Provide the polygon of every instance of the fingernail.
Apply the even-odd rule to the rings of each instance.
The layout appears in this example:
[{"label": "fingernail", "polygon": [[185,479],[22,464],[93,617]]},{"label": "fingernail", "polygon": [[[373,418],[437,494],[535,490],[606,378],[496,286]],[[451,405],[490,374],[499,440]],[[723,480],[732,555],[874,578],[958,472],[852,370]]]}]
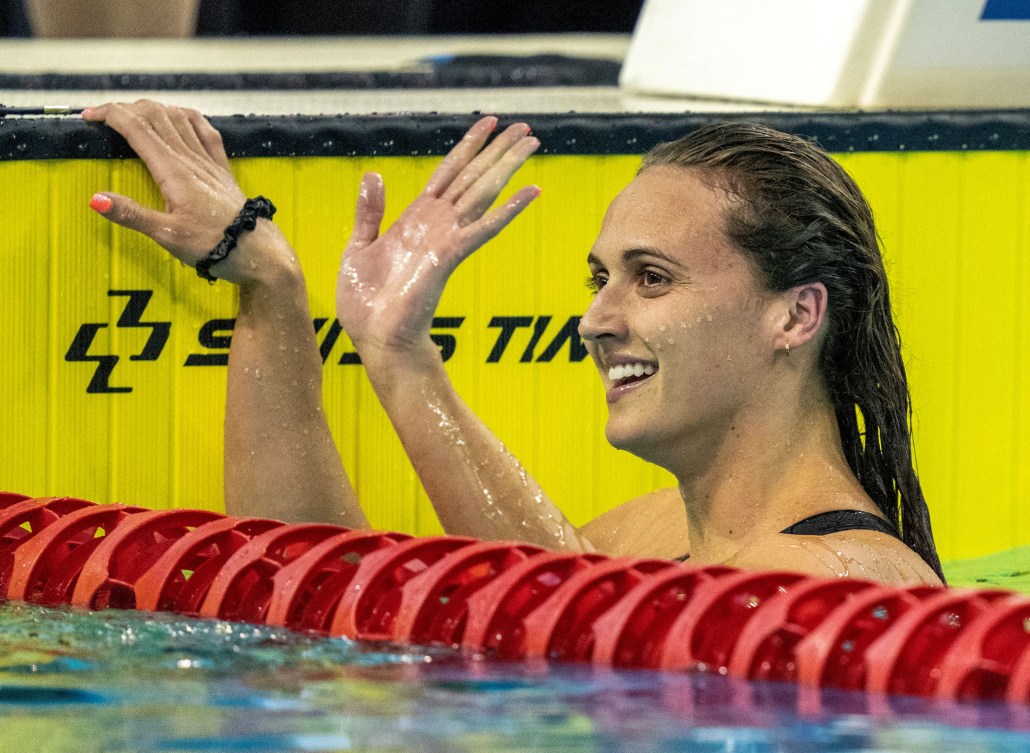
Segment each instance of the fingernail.
[{"label": "fingernail", "polygon": [[489,116],[488,120],[489,122],[489,130],[492,131],[496,128],[499,119],[495,116]]},{"label": "fingernail", "polygon": [[98,193],[99,194],[94,194],[89,203],[90,208],[101,214],[106,214],[111,209],[113,202],[109,196]]}]

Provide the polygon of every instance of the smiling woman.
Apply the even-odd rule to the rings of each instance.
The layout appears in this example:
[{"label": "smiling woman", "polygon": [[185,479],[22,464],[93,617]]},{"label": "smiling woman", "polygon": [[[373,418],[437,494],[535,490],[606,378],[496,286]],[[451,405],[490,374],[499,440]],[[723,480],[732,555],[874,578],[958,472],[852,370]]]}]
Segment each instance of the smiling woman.
[{"label": "smiling woman", "polygon": [[[595,282],[609,291],[613,279],[623,281],[621,293],[600,293],[582,323],[598,363],[634,356],[619,352],[625,342],[654,355],[655,378],[629,384],[613,383],[608,404],[624,390],[656,393],[644,441],[619,440],[617,414],[634,415],[632,403],[609,411],[608,440],[675,473],[690,523],[691,556],[706,561],[801,567],[827,550],[830,569],[849,560],[875,577],[890,578],[885,569],[899,565],[928,577],[927,566],[941,576],[926,505],[911,461],[908,388],[871,210],[856,184],[829,156],[807,141],[749,123],[709,126],[651,151],[637,177],[612,204],[591,258]],[[618,274],[599,263],[606,252]]]},{"label": "smiling woman", "polygon": [[[871,214],[855,184],[825,153],[806,141],[763,127],[735,124],[705,128],[651,152],[639,174],[613,201],[589,258],[595,297],[580,325],[607,391],[609,441],[673,472],[679,486],[631,501],[580,527],[574,526],[454,390],[429,330],[445,284],[460,263],[513,220],[539,193],[530,185],[491,210],[506,182],[540,145],[525,124],[514,124],[489,141],[497,119],[486,117],[474,125],[433,174],[422,193],[389,228],[380,233],[386,198],[381,177],[369,173],[362,182],[352,238],[344,254],[337,283],[337,312],[447,532],[489,539],[519,539],[551,547],[800,571],[899,582],[938,582],[940,573],[922,493],[912,468],[908,429],[908,393]],[[198,113],[144,103],[93,108],[83,116],[119,129],[155,176],[167,203],[163,214],[106,191],[92,205],[107,218],[150,235],[182,261],[240,285],[240,309],[230,357],[225,462],[227,508],[232,513],[367,525],[332,443],[320,402],[321,369],[297,259],[266,213],[254,216],[232,177],[218,135]],[[220,237],[240,246],[229,254]]]}]

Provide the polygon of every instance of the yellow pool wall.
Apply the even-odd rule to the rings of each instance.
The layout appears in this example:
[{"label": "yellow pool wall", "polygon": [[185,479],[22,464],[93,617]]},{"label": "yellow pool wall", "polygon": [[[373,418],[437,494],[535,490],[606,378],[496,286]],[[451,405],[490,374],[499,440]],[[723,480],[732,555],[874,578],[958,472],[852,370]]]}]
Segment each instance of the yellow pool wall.
[{"label": "yellow pool wall", "polygon": [[[0,378],[5,385],[0,436],[0,488],[36,495],[68,494],[102,502],[220,509],[225,367],[184,365],[189,355],[226,352],[201,346],[198,336],[205,323],[234,316],[235,296],[229,284],[207,285],[145,238],[112,225],[87,209],[92,192],[112,189],[159,207],[158,193],[135,160],[42,160],[0,162],[0,284],[7,286],[0,338]],[[975,557],[1030,543],[1030,235],[1030,151],[872,152],[835,155],[863,187],[873,206],[883,243],[914,401],[916,457],[942,559]],[[437,314],[465,319],[452,334],[457,345],[448,366],[460,393],[577,524],[619,502],[673,482],[668,474],[608,446],[604,439],[605,403],[590,360],[570,361],[568,342],[547,362],[537,360],[565,324],[588,305],[585,259],[608,202],[636,171],[639,156],[534,156],[517,181],[541,186],[542,198],[455,273]],[[312,315],[328,319],[318,334],[323,343],[333,320],[335,272],[350,229],[359,178],[369,168],[385,175],[389,219],[417,194],[438,157],[307,157],[237,159],[233,165],[247,195],[265,194],[278,204],[277,223],[294,243],[307,274]],[[337,363],[350,346],[341,334],[324,365],[326,411],[346,466],[375,527],[422,534],[440,532],[433,511],[359,365]],[[141,321],[170,323],[170,338],[155,361],[130,360],[146,343],[150,329],[117,327],[129,296],[107,292],[153,291]],[[132,392],[86,394],[97,363],[66,361],[70,345],[83,324],[100,324],[87,353],[119,356],[108,383]],[[489,326],[493,317],[551,317],[529,362],[520,362],[534,327],[518,328],[497,363],[487,363],[501,329]]]}]

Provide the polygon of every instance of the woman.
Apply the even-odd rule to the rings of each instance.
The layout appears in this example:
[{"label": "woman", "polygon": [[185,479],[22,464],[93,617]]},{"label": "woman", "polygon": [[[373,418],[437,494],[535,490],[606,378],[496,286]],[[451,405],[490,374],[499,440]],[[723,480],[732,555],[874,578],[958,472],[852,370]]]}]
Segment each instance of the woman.
[{"label": "woman", "polygon": [[[489,538],[516,538],[563,548],[673,557],[747,567],[780,567],[818,574],[867,577],[886,582],[941,582],[926,509],[910,458],[907,387],[870,210],[854,183],[826,154],[804,141],[759,126],[731,125],[708,128],[652,151],[635,180],[613,201],[588,260],[596,297],[581,321],[581,332],[604,381],[609,409],[607,436],[613,444],[672,471],[679,487],[632,501],[577,530],[455,393],[428,330],[445,282],[459,263],[514,218],[538,193],[530,186],[496,209],[487,211],[505,183],[538,145],[524,124],[513,125],[484,148],[495,122],[487,117],[474,126],[396,223],[380,235],[384,196],[381,178],[368,174],[362,182],[354,233],[343,257],[337,288],[337,312],[447,531]],[[323,519],[330,508],[344,525],[365,525],[320,413],[320,371],[297,262],[272,224],[261,220],[233,254],[209,271],[241,285],[240,312],[230,360],[225,487],[230,511]],[[190,265],[203,259],[242,204],[217,135],[197,113],[139,103],[92,108],[84,117],[107,122],[126,136],[162,187],[168,212],[149,211],[111,193],[95,196],[95,208],[118,223],[143,231]],[[271,365],[280,346],[301,344],[305,363]],[[288,389],[301,372],[308,389],[299,396]],[[291,437],[267,430],[279,424],[290,426]]]}]

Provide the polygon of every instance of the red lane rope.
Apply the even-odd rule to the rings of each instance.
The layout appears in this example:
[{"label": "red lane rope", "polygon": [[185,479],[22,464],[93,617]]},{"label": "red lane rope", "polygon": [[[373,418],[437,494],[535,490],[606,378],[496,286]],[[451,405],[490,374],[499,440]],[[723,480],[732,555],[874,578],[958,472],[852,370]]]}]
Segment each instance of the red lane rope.
[{"label": "red lane rope", "polygon": [[892,587],[861,580],[821,578],[786,572],[751,572],[720,566],[696,567],[660,560],[547,551],[525,543],[480,541],[458,536],[421,537],[252,518],[236,518],[199,510],[151,510],[64,497],[33,498],[0,491],[0,598],[52,605],[72,604],[93,609],[130,608],[262,623],[350,638],[463,647],[508,660],[539,658],[624,667],[703,670],[747,678],[797,682],[808,685],[959,700],[985,699],[1030,705],[1030,597],[998,589],[966,590],[922,586]]}]

